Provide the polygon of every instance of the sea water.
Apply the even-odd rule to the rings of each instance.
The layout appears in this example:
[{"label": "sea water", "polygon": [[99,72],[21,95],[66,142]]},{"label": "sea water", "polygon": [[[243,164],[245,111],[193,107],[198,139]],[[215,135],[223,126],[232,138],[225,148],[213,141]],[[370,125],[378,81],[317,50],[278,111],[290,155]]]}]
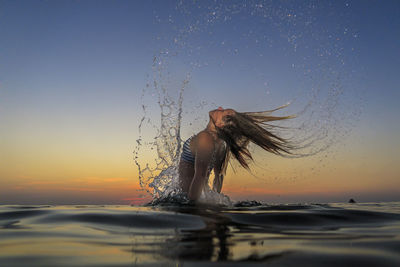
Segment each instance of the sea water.
[{"label": "sea water", "polygon": [[0,266],[8,267],[17,266],[172,266],[350,266],[400,266],[400,202],[346,204],[342,203],[320,204],[292,204],[270,205],[251,201],[234,203],[233,207],[167,204],[152,206],[0,206]]}]

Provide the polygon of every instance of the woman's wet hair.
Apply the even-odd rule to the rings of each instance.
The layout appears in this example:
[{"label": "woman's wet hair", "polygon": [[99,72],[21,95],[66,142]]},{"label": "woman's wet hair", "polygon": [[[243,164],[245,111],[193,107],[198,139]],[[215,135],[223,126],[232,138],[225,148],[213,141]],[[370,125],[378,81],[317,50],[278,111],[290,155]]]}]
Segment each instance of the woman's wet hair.
[{"label": "woman's wet hair", "polygon": [[271,132],[274,128],[279,127],[266,123],[268,122],[293,118],[294,116],[277,117],[269,115],[276,110],[285,107],[285,106],[270,111],[258,112],[246,112],[242,113],[236,112],[232,115],[227,115],[223,118],[225,127],[217,128],[218,136],[225,141],[228,147],[223,166],[223,171],[224,173],[231,155],[245,168],[249,170],[249,161],[254,160],[248,148],[249,143],[251,142],[269,152],[280,155],[291,154],[291,149],[293,148],[288,141]]}]

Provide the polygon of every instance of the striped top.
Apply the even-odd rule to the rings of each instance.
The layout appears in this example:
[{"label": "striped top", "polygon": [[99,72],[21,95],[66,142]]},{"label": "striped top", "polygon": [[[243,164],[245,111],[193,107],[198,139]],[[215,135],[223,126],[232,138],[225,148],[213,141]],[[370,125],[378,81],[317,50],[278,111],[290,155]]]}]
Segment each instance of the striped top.
[{"label": "striped top", "polygon": [[181,156],[181,160],[183,160],[190,163],[194,164],[195,162],[195,157],[192,153],[190,147],[190,143],[193,137],[192,135],[190,138],[185,141],[183,146]]},{"label": "striped top", "polygon": [[[190,147],[190,143],[194,136],[192,136],[186,140],[183,145],[181,156],[181,160],[185,161],[194,165],[195,163],[195,155],[193,155],[191,150]],[[209,175],[211,171],[214,167],[216,162],[216,151],[214,150],[212,154],[212,155],[209,166],[208,165],[207,175]],[[225,150],[226,148],[226,143],[224,142]]]}]

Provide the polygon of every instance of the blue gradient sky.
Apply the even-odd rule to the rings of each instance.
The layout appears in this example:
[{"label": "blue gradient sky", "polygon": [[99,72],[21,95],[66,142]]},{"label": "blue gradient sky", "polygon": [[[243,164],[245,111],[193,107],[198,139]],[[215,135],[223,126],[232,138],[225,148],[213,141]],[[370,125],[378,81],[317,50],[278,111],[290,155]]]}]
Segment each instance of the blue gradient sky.
[{"label": "blue gradient sky", "polygon": [[[343,113],[344,122],[337,125],[351,131],[334,149],[333,155],[317,174],[309,170],[316,162],[304,162],[303,176],[291,183],[283,178],[282,183],[251,181],[248,195],[236,193],[238,186],[243,186],[238,173],[226,184],[236,198],[252,196],[255,188],[266,187],[256,198],[272,201],[335,201],[358,194],[363,201],[399,200],[400,176],[399,72],[400,60],[400,3],[396,1],[366,1],[302,2],[296,1],[272,2],[256,1],[231,3],[206,1],[194,5],[189,1],[181,5],[173,1],[0,1],[0,152],[2,166],[0,173],[0,203],[80,203],[126,203],[127,199],[136,197],[138,184],[136,168],[132,161],[132,152],[138,134],[137,129],[141,115],[141,94],[152,73],[153,58],[161,51],[178,52],[168,67],[178,84],[193,65],[198,64],[191,72],[191,78],[184,105],[189,113],[201,100],[207,103],[204,109],[198,109],[200,121],[192,130],[188,124],[197,117],[185,114],[183,134],[189,136],[207,119],[207,109],[220,105],[246,111],[269,109],[295,99],[289,112],[295,112],[307,102],[310,93],[308,89],[318,83],[325,89],[330,86],[331,78],[320,78],[331,70],[340,73],[344,92],[335,111]],[[299,164],[295,162],[281,161],[270,167],[280,176],[287,175],[278,170]],[[351,168],[353,173],[343,180],[352,179],[351,186],[343,188],[335,177],[348,173]],[[261,4],[260,10],[271,10],[266,20],[256,12]],[[236,3],[239,11],[223,9]],[[203,14],[211,15],[208,22]],[[222,14],[231,14],[226,20]],[[186,31],[192,25],[194,31]]]}]

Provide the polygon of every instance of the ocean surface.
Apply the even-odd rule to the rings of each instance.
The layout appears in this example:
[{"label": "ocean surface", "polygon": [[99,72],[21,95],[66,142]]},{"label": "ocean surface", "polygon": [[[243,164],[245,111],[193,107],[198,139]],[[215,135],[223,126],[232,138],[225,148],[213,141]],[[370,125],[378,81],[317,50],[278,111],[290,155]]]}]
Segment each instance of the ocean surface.
[{"label": "ocean surface", "polygon": [[0,206],[0,266],[171,266],[400,266],[400,203],[314,204],[268,205],[255,202],[238,202],[232,207],[175,205],[145,206]]}]

